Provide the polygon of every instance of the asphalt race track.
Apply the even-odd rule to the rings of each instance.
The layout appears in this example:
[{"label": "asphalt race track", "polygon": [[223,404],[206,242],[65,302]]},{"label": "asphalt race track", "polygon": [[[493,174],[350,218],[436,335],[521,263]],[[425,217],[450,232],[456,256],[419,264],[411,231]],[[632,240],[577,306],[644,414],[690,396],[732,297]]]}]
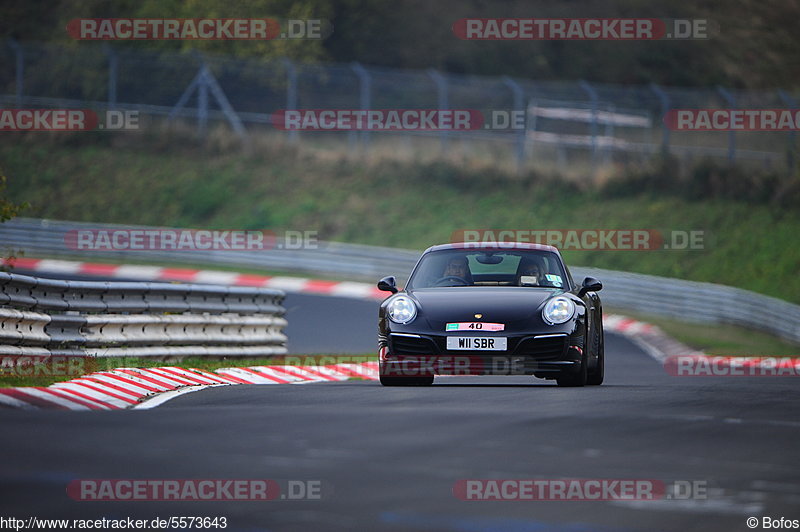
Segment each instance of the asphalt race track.
[{"label": "asphalt race track", "polygon": [[289,352],[295,354],[318,354],[337,353],[358,354],[377,353],[378,302],[347,298],[292,293],[287,295],[284,305],[287,310],[286,315],[289,324],[285,331],[289,339],[288,344]]},{"label": "asphalt race track", "polygon": [[[560,389],[546,381],[521,377],[442,377],[430,388],[386,388],[370,381],[291,385],[220,387],[183,395],[157,408],[143,411],[75,412],[0,410],[2,465],[0,472],[2,516],[69,518],[146,518],[178,516],[226,516],[229,530],[413,530],[498,531],[747,530],[747,516],[800,518],[800,464],[796,458],[800,421],[798,382],[790,377],[674,378],[623,336],[607,334],[607,385],[577,389]],[[320,481],[322,499],[227,502],[88,502],[69,499],[64,488],[74,479],[263,479]],[[707,490],[706,498],[677,498],[646,501],[465,501],[453,497],[453,486],[459,479],[648,479],[672,485],[673,481],[699,481]],[[291,345],[299,352],[371,351],[375,339],[375,303],[327,297],[289,295]]]}]

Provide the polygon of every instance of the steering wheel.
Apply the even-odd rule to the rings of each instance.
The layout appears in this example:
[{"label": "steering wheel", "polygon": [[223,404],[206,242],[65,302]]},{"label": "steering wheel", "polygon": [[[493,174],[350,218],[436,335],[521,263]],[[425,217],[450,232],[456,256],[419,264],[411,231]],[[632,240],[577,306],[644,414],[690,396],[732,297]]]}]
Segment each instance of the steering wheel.
[{"label": "steering wheel", "polygon": [[446,281],[454,281],[458,282],[462,286],[466,286],[470,284],[467,280],[457,276],[446,276],[441,278],[434,283],[434,286],[440,286]]}]

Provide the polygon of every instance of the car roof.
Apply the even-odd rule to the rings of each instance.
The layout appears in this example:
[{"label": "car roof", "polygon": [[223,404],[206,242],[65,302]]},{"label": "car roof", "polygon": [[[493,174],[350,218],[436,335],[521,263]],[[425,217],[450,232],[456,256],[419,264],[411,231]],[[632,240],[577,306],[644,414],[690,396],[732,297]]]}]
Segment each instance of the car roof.
[{"label": "car roof", "polygon": [[434,251],[456,249],[479,250],[483,249],[504,250],[514,249],[547,251],[557,254],[560,258],[560,252],[556,247],[548,245],[542,244],[522,242],[504,242],[490,241],[488,242],[461,242],[455,243],[434,245],[426,249],[423,254]]}]

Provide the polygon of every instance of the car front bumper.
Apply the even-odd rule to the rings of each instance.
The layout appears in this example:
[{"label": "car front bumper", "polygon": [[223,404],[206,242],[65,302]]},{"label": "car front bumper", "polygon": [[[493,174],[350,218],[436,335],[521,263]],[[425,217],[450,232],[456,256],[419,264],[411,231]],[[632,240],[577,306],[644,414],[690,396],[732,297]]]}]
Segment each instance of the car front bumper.
[{"label": "car front bumper", "polygon": [[447,336],[398,332],[390,332],[380,350],[381,373],[386,375],[415,376],[435,374],[444,375],[533,375],[553,378],[579,369],[583,352],[583,336],[572,335],[565,333],[507,335],[507,349],[503,351],[471,351],[446,349]]}]

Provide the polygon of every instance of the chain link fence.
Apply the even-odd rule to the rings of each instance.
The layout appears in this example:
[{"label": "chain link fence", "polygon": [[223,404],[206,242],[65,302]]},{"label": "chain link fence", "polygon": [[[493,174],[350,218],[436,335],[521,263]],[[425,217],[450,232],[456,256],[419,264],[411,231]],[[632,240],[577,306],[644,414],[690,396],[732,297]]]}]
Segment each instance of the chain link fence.
[{"label": "chain link fence", "polygon": [[[519,169],[551,163],[561,169],[640,162],[657,153],[667,151],[686,160],[709,157],[741,164],[745,162],[784,172],[794,172],[797,146],[795,132],[671,132],[662,121],[668,109],[746,108],[757,109],[796,108],[800,95],[784,91],[736,91],[723,88],[691,89],[660,86],[633,86],[564,81],[545,81],[458,75],[436,71],[405,70],[354,64],[298,64],[287,59],[273,60],[116,48],[106,44],[84,43],[68,46],[10,41],[0,48],[0,98],[4,107],[81,107],[135,110],[142,114],[192,121],[202,135],[213,121],[227,123],[243,140],[266,130],[295,142],[340,142],[354,154],[407,151],[415,156],[426,153],[460,157],[489,157],[511,162]],[[467,109],[522,113],[525,127],[468,131],[414,132],[356,131],[330,132],[281,131],[271,126],[272,113],[288,109]]]}]

